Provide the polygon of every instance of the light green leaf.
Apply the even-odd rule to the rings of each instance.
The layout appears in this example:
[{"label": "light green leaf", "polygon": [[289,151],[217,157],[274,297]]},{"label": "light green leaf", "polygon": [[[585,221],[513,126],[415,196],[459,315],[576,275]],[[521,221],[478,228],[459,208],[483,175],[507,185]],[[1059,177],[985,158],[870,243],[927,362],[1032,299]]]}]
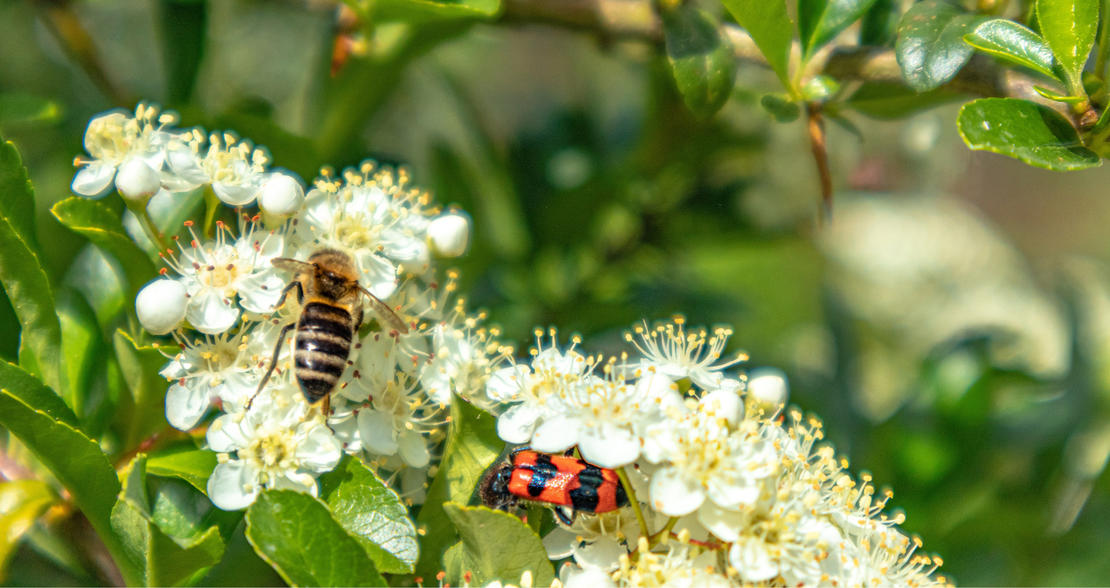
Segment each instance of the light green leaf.
[{"label": "light green leaf", "polygon": [[7,92],[0,95],[0,126],[40,124],[53,123],[60,119],[63,111],[59,103],[49,99],[21,92]]},{"label": "light green leaf", "polygon": [[965,42],[979,50],[996,57],[1033,70],[1051,78],[1057,79],[1054,71],[1055,61],[1051,50],[1038,34],[1018,23],[1007,19],[993,19],[982,23],[964,37]]},{"label": "light green leaf", "polygon": [[898,36],[895,47],[897,60],[908,85],[920,92],[935,88],[948,81],[964,66],[973,54],[973,48],[963,41],[964,35],[972,30],[985,17],[966,13],[957,7],[943,0],[926,0],[912,6],[903,17],[898,28]]},{"label": "light green leaf", "polygon": [[958,128],[966,144],[974,150],[985,150],[1019,159],[1033,166],[1062,171],[1084,169],[1100,165],[1101,161],[1097,154],[1083,146],[1074,127],[1059,113],[1045,106],[1028,101],[1009,98],[985,98],[963,105],[958,118]]},{"label": "light green leaf", "polygon": [[1061,93],[1052,89],[1037,85],[1033,85],[1033,90],[1043,97],[1050,100],[1071,104],[1077,104],[1082,102],[1087,99],[1082,96],[1074,96]]},{"label": "light green leaf", "polygon": [[1095,40],[1098,25],[1099,13],[1098,0],[1036,0],[1036,13],[1041,33],[1068,78],[1069,91],[1076,93],[1082,88],[1081,75]]},{"label": "light green leaf", "polygon": [[59,499],[49,485],[39,480],[25,479],[0,482],[0,581],[3,581],[8,562],[26,531],[30,528],[43,512]]},{"label": "light green leaf", "polygon": [[798,26],[804,56],[807,56],[831,40],[839,33],[862,17],[876,0],[798,0]]},{"label": "light green leaf", "polygon": [[501,454],[505,445],[496,432],[496,418],[456,396],[451,403],[451,422],[443,459],[418,517],[418,527],[427,531],[421,536],[419,561],[415,574],[428,578],[433,576],[442,569],[441,556],[446,549],[457,541],[458,535],[443,509],[443,503],[450,501],[461,503],[468,502],[485,471]]},{"label": "light green leaf", "polygon": [[130,287],[130,296],[133,300],[139,289],[156,275],[155,266],[143,251],[127,234],[118,215],[101,202],[84,198],[72,197],[55,204],[51,210],[55,217],[69,229],[85,237],[104,252],[117,260],[127,276]]},{"label": "light green leaf", "polygon": [[777,122],[784,123],[792,122],[800,116],[801,109],[797,102],[791,100],[789,96],[784,94],[764,94],[760,100],[760,104]]},{"label": "light green leaf", "polygon": [[[23,377],[11,378],[6,374],[0,380],[0,424],[24,443],[70,493],[76,506],[80,509],[100,536],[130,585],[140,582],[141,574],[124,555],[124,547],[112,530],[110,515],[121,486],[116,473],[97,443],[86,436],[70,423],[76,421],[71,412],[66,420],[57,419],[52,413],[62,412],[60,400],[41,406],[37,404],[53,393],[41,385],[29,387],[30,376],[24,373]],[[6,364],[8,370],[20,370],[16,367]]]},{"label": "light green leaf", "polygon": [[684,5],[672,10],[664,11],[662,15],[665,45],[668,58],[676,84],[687,106],[698,116],[707,117],[721,108],[730,95],[735,78],[736,65],[732,47],[721,31],[717,22],[705,12],[688,5]]},{"label": "light green leaf", "polygon": [[19,366],[6,362],[0,361],[0,386],[15,393],[26,403],[35,409],[41,411],[50,418],[75,428],[80,428],[79,420],[69,406],[56,394],[38,379]]},{"label": "light green leaf", "polygon": [[260,557],[269,563],[291,586],[382,586],[385,582],[362,547],[330,514],[326,506],[315,497],[286,490],[269,490],[261,494],[246,513],[246,536]]},{"label": "light green leaf", "polygon": [[5,140],[0,146],[0,215],[7,220],[16,234],[26,241],[32,249],[38,249],[34,217],[35,213],[34,192],[28,173],[14,144]]},{"label": "light green leaf", "polygon": [[782,0],[722,0],[725,7],[741,27],[746,29],[785,88],[791,87],[789,72],[790,51],[793,37],[793,27],[786,10],[786,2]]},{"label": "light green leaf", "polygon": [[122,330],[117,330],[114,337],[114,348],[130,395],[121,399],[119,420],[127,425],[124,441],[126,447],[134,447],[144,439],[168,426],[165,419],[164,398],[168,385],[166,379],[158,373],[168,360],[158,349],[152,346],[140,346],[129,334]]},{"label": "light green leaf", "polygon": [[147,463],[147,474],[163,477],[174,477],[185,481],[201,492],[207,492],[207,481],[217,463],[216,454],[211,451],[186,446],[173,448],[149,456]]},{"label": "light green leaf", "polygon": [[534,531],[516,517],[504,512],[492,510],[484,506],[468,507],[446,502],[444,511],[458,530],[462,540],[448,551],[444,558],[448,582],[462,584],[465,572],[471,572],[471,584],[483,585],[495,581],[513,584],[519,583],[522,574],[526,571],[531,572],[535,585],[549,585],[554,578],[553,570],[541,540]]},{"label": "light green leaf", "polygon": [[95,313],[84,298],[73,289],[64,289],[60,292],[57,309],[62,335],[62,349],[65,359],[66,379],[69,384],[66,401],[76,414],[86,417],[86,406],[94,370],[103,360],[105,350],[99,325]]},{"label": "light green leaf", "polygon": [[367,2],[348,1],[348,4],[381,21],[400,20],[410,22],[449,19],[491,19],[499,13],[501,8],[501,0],[371,0]]}]

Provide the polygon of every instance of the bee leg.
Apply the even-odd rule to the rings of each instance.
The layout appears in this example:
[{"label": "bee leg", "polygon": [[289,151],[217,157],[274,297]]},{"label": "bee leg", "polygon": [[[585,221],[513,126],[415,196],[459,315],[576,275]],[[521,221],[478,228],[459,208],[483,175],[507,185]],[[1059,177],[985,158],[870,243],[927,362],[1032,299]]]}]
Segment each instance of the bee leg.
[{"label": "bee leg", "polygon": [[331,412],[330,405],[331,394],[329,394],[323,397],[322,401],[319,405],[325,426],[333,433],[337,432],[333,429],[328,421]]},{"label": "bee leg", "polygon": [[275,369],[280,349],[284,341],[286,335],[291,329],[295,327],[295,323],[288,323],[281,330],[274,349],[269,367],[260,382],[259,386],[246,405],[246,410],[249,410],[256,396],[260,393]]},{"label": "bee leg", "polygon": [[273,309],[277,309],[284,305],[289,293],[292,289],[296,288],[296,292],[298,303],[303,304],[304,298],[303,286],[300,281],[294,280],[285,286],[281,292],[278,302],[274,305]]},{"label": "bee leg", "polygon": [[566,526],[571,526],[573,523],[576,515],[576,511],[567,507],[560,506],[554,509],[554,513],[559,522]]}]

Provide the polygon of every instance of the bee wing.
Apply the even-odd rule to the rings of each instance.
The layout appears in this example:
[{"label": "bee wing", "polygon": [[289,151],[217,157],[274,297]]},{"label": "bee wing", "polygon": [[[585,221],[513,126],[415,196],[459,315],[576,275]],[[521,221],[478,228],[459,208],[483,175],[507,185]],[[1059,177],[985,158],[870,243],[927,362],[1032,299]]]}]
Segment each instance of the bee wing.
[{"label": "bee wing", "polygon": [[274,258],[271,262],[273,266],[282,269],[295,272],[306,272],[315,270],[315,264],[310,263],[290,258]]},{"label": "bee wing", "polygon": [[387,323],[393,329],[402,334],[406,334],[410,331],[407,326],[401,318],[387,305],[365,288],[360,285],[359,288],[368,299],[376,315]]}]

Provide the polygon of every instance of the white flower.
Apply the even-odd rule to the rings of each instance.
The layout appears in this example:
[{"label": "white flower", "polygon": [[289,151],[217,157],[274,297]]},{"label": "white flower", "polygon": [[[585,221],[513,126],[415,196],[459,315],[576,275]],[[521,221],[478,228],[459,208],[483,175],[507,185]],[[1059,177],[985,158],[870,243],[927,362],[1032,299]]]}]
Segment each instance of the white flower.
[{"label": "white flower", "polygon": [[267,175],[263,181],[260,194],[258,200],[259,208],[266,213],[282,217],[291,215],[300,210],[305,198],[304,189],[299,179],[286,172],[280,171],[274,171]]},{"label": "white flower", "polygon": [[148,199],[161,189],[161,180],[158,172],[146,162],[138,158],[132,158],[121,164],[117,173],[116,180],[117,189],[125,199],[136,201],[144,201]]},{"label": "white flower", "polygon": [[193,327],[206,334],[218,334],[231,328],[239,318],[241,308],[256,313],[271,313],[286,282],[269,262],[283,251],[283,237],[279,232],[259,235],[254,223],[241,223],[240,236],[236,239],[223,224],[219,223],[215,240],[202,245],[195,237],[188,248],[179,244],[180,256],[168,258],[166,263],[179,274],[189,296],[185,317]]},{"label": "white flower", "polygon": [[301,392],[288,388],[270,393],[263,391],[246,414],[220,416],[207,431],[207,440],[211,450],[221,453],[220,460],[207,483],[208,495],[216,506],[225,510],[237,510],[248,507],[265,487],[291,489],[315,495],[319,492],[314,477],[335,468],[342,455],[340,445],[322,420],[310,414],[310,409],[299,397]]},{"label": "white flower", "polygon": [[398,456],[408,468],[423,468],[429,465],[431,458],[430,445],[440,438],[436,434],[445,422],[439,405],[428,402],[425,396],[418,388],[419,381],[410,379],[406,372],[395,372],[390,379],[370,395],[368,404],[361,407],[357,412],[357,420],[362,450],[373,456]]},{"label": "white flower", "polygon": [[763,410],[766,415],[773,416],[779,412],[785,404],[789,394],[789,390],[785,373],[776,368],[765,367],[752,370],[748,373],[747,393],[749,398],[755,406]]},{"label": "white flower", "polygon": [[460,329],[446,323],[439,323],[432,330],[432,357],[424,367],[421,376],[422,383],[430,399],[441,404],[447,404],[451,402],[452,392],[468,398],[483,390],[492,363],[488,354],[490,347],[486,340],[485,332],[471,328]]},{"label": "white flower", "polygon": [[231,133],[213,133],[208,138],[208,147],[203,156],[198,152],[202,149],[203,135],[198,131],[184,144],[176,143],[168,152],[167,161],[182,189],[206,184],[211,185],[214,194],[225,204],[236,207],[250,205],[259,194],[269,161],[269,155],[262,148],[256,148],[246,141],[241,141]]},{"label": "white flower", "polygon": [[[82,166],[73,179],[71,187],[76,194],[89,197],[98,197],[104,194],[115,179],[122,182],[121,191],[137,194],[134,190],[145,191],[150,187],[150,177],[145,170],[128,164],[135,162],[141,163],[148,169],[156,173],[162,170],[165,159],[165,145],[172,140],[172,134],[163,129],[176,121],[176,117],[169,113],[159,114],[158,109],[141,103],[136,109],[133,117],[118,111],[100,115],[90,120],[84,139],[85,148],[91,158],[77,158],[76,165]],[[121,178],[117,178],[117,170],[126,165],[130,171]]]},{"label": "white flower", "polygon": [[656,372],[676,381],[688,378],[696,385],[704,389],[714,389],[719,387],[723,376],[721,370],[747,359],[747,355],[741,353],[731,360],[719,361],[731,333],[730,329],[716,328],[711,336],[704,330],[686,331],[684,318],[676,318],[671,322],[652,329],[645,323],[634,328],[634,333],[628,333],[624,336],[644,357],[636,367],[642,372]]},{"label": "white flower", "polygon": [[140,324],[149,332],[156,335],[164,335],[176,329],[184,319],[186,312],[186,289],[179,281],[170,279],[156,279],[142,288],[136,297],[135,307]]},{"label": "white flower", "polygon": [[467,250],[470,234],[470,223],[468,217],[457,212],[453,212],[441,216],[431,221],[427,230],[430,243],[433,250],[439,255],[446,257],[457,257],[463,255]]}]

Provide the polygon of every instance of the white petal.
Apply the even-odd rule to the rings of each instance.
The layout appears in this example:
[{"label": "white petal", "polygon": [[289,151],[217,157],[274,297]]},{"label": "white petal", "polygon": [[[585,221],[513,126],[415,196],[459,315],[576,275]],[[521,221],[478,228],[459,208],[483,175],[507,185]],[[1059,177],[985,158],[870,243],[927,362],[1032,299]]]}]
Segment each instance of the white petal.
[{"label": "white petal", "polygon": [[184,384],[175,383],[169,387],[165,398],[166,414],[167,421],[175,428],[182,431],[187,431],[195,427],[208,408],[210,403],[209,391],[207,386],[202,386],[196,382]]},{"label": "white petal", "polygon": [[398,452],[403,461],[412,468],[422,468],[427,466],[430,461],[430,454],[425,440],[422,435],[414,431],[405,430],[401,434],[398,440]]},{"label": "white petal", "polygon": [[83,168],[76,173],[71,185],[72,191],[80,195],[88,197],[99,197],[104,195],[111,184],[116,172],[116,166],[98,162],[93,162]]},{"label": "white petal", "polygon": [[560,415],[550,419],[546,419],[536,428],[532,437],[531,448],[544,453],[556,453],[564,451],[577,444],[581,427],[581,420]]},{"label": "white petal", "polygon": [[510,402],[518,396],[526,384],[531,373],[529,368],[524,365],[513,365],[496,371],[491,375],[487,383],[487,395],[494,400],[501,402]]},{"label": "white petal", "polygon": [[219,334],[228,330],[237,320],[240,312],[238,307],[232,305],[216,292],[210,289],[203,289],[190,299],[187,306],[186,317],[190,324],[197,330],[206,334]]},{"label": "white petal", "polygon": [[761,484],[756,480],[740,475],[716,475],[707,481],[707,493],[710,500],[720,506],[726,508],[737,508],[755,504],[761,493]]},{"label": "white petal", "polygon": [[574,558],[576,562],[585,567],[591,567],[606,570],[614,569],[619,566],[620,557],[627,554],[627,550],[615,539],[608,537],[602,537],[581,547],[576,544],[574,551]]},{"label": "white petal", "polygon": [[747,525],[749,516],[741,511],[723,509],[711,502],[705,502],[696,512],[698,522],[719,539],[726,542],[733,542],[738,540],[741,532]]},{"label": "white petal", "polygon": [[261,489],[254,476],[253,469],[248,467],[243,461],[234,460],[226,463],[218,464],[208,479],[207,488],[209,497],[215,505],[223,510],[241,510],[253,503]]},{"label": "white petal", "polygon": [[240,423],[236,422],[236,416],[230,415],[222,415],[213,422],[206,432],[206,438],[209,448],[213,451],[221,453],[230,453],[245,447],[248,443],[241,430]]},{"label": "white petal", "polygon": [[156,335],[161,335],[169,333],[178,327],[184,319],[187,305],[186,291],[184,285],[180,281],[162,278],[154,280],[142,288],[136,297],[135,307],[140,324],[149,332]]},{"label": "white petal", "polygon": [[699,402],[699,407],[705,414],[713,414],[716,418],[726,420],[730,426],[735,427],[743,416],[743,406],[740,395],[734,390],[724,387],[705,394]]},{"label": "white petal", "polygon": [[213,191],[218,198],[223,202],[231,206],[244,206],[250,204],[255,198],[259,191],[258,185],[253,182],[241,183],[235,183],[213,182],[212,187]]},{"label": "white petal", "polygon": [[397,268],[387,259],[372,252],[357,256],[361,272],[359,283],[377,297],[383,300],[388,298],[397,288]]},{"label": "white petal", "polygon": [[240,306],[251,312],[260,313],[271,313],[279,300],[285,281],[273,271],[255,272],[238,280],[235,284],[238,290]]},{"label": "white petal", "polygon": [[733,544],[729,552],[729,559],[732,566],[739,570],[741,577],[745,580],[751,582],[761,582],[775,577],[779,572],[779,567],[772,554],[769,545],[759,539],[751,538],[745,538]]},{"label": "white petal", "polygon": [[536,427],[536,420],[542,416],[542,411],[530,404],[520,404],[511,407],[505,412],[499,416],[497,424],[498,435],[508,443],[520,444],[529,442]]},{"label": "white petal", "polygon": [[635,460],[640,454],[640,441],[632,432],[625,427],[619,427],[607,422],[603,422],[598,426],[583,429],[579,435],[579,449],[584,459],[589,462],[604,468],[617,468],[628,464]]},{"label": "white petal", "polygon": [[652,477],[650,487],[651,503],[655,510],[669,516],[681,516],[692,512],[702,505],[705,499],[705,494],[701,485],[695,481],[689,480],[683,476],[676,468],[666,467],[656,472]]},{"label": "white petal", "polygon": [[315,478],[311,475],[307,473],[294,471],[287,471],[283,476],[279,476],[274,479],[270,486],[271,488],[292,490],[314,496],[318,496],[318,488]]},{"label": "white petal", "polygon": [[310,431],[298,444],[295,452],[297,460],[303,468],[322,473],[334,469],[342,456],[342,450],[338,441],[326,426],[315,426]]},{"label": "white petal", "polygon": [[546,552],[550,560],[556,560],[568,557],[573,553],[574,546],[578,543],[577,534],[560,526],[557,526],[544,536],[542,541]]},{"label": "white petal", "polygon": [[208,183],[209,179],[207,174],[201,166],[196,154],[187,148],[169,150],[167,161],[174,175],[178,178],[177,182],[184,186],[197,186]]},{"label": "white petal", "polygon": [[391,417],[383,412],[372,410],[361,410],[358,415],[359,431],[364,449],[371,453],[382,455],[395,455],[398,450],[398,444],[396,440]]},{"label": "white petal", "polygon": [[[567,566],[573,566],[567,569],[566,577],[563,581],[564,588],[608,588],[616,586],[610,577],[608,573],[596,568],[578,568],[572,564],[568,563]],[[560,577],[563,578],[563,571],[560,571]]]}]

